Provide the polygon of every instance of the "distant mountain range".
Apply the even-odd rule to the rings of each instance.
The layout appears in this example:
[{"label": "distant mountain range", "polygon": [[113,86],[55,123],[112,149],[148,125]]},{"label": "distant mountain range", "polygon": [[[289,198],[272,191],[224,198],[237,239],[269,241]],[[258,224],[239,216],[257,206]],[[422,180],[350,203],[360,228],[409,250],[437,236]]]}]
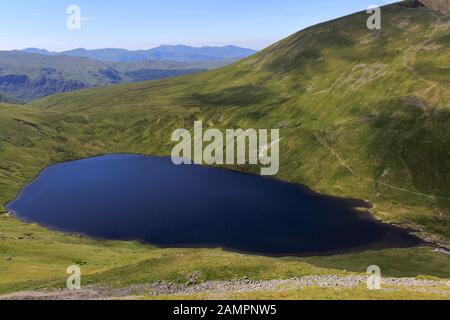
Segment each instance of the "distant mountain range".
[{"label": "distant mountain range", "polygon": [[257,51],[250,49],[229,45],[230,46],[218,47],[207,46],[203,47],[193,47],[182,45],[164,45],[153,49],[132,51],[124,49],[114,49],[116,48],[89,50],[81,48],[62,52],[54,52],[36,48],[29,48],[21,51],[28,53],[35,53],[52,56],[62,55],[66,55],[74,57],[81,57],[110,62],[137,62],[151,60],[162,61],[160,60],[182,61],[197,62],[204,61],[235,60],[244,58],[255,54]]},{"label": "distant mountain range", "polygon": [[58,53],[45,50],[32,48],[19,51],[0,51],[0,102],[26,102],[38,98],[58,93],[97,86],[159,79],[193,73],[226,65],[245,57],[255,52],[249,49],[244,49],[233,46],[196,48],[184,46],[163,46],[145,51],[130,51],[122,49],[109,49],[91,50],[79,49]]}]

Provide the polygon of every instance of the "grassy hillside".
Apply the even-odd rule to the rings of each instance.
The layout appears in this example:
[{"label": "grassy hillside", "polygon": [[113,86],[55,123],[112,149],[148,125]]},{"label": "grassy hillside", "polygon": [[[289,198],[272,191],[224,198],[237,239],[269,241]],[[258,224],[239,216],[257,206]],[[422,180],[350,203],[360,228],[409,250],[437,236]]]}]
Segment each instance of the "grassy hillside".
[{"label": "grassy hillside", "polygon": [[[229,66],[201,74],[160,81],[131,84],[86,90],[44,98],[22,108],[0,104],[0,204],[8,201],[46,165],[59,161],[112,152],[133,152],[168,156],[173,146],[170,140],[171,132],[177,128],[192,128],[194,120],[202,120],[210,126],[221,128],[281,128],[281,168],[277,178],[304,184],[320,192],[370,200],[375,206],[372,212],[383,220],[413,227],[424,234],[448,242],[450,238],[450,106],[448,70],[450,66],[449,19],[426,8],[411,8],[395,4],[382,8],[383,26],[382,31],[370,31],[365,28],[367,14],[359,13],[306,29],[251,57]],[[397,275],[413,275],[426,274],[446,277],[449,272],[449,256],[423,250],[412,249],[403,251],[390,251],[387,255],[389,270],[399,270]],[[306,264],[364,272],[368,265],[384,259],[385,253],[377,252],[373,254],[310,260]],[[48,283],[52,277],[43,276],[49,266],[43,260],[52,261],[62,248],[51,249],[46,245],[58,246],[61,240],[59,236],[50,241],[47,232],[42,233],[42,247],[24,258],[23,262],[43,268],[28,278]],[[11,227],[11,217],[0,223],[0,235],[10,233],[11,242],[0,242],[13,254],[21,255],[28,243],[24,224]],[[138,274],[147,269],[147,278],[125,277],[123,281],[138,282],[155,279],[149,276],[163,274],[160,269],[153,269],[153,263],[168,266],[167,261],[158,256],[142,265],[129,263],[124,269],[113,269],[121,274]],[[106,252],[101,243],[93,242],[83,249],[73,243],[74,238],[70,238],[74,248],[81,251],[84,258],[93,249],[100,256]],[[119,281],[116,273],[106,273],[104,262],[98,261],[99,274],[96,281]],[[13,279],[15,273],[10,269],[6,281],[9,288],[32,288]],[[174,274],[182,274],[195,263],[190,260],[174,265]],[[271,279],[283,276],[270,265],[267,269]],[[265,264],[259,258],[250,258],[251,269]],[[295,258],[293,270],[298,270],[305,262]],[[237,169],[258,173],[258,168],[245,166]],[[225,278],[233,278],[251,271],[229,273]],[[225,267],[221,266],[207,279],[221,278],[217,273]],[[205,250],[200,255],[206,257],[217,252]],[[402,270],[400,265],[412,266],[413,270]],[[68,253],[64,264],[76,255]],[[285,268],[287,261],[275,260]]]}]

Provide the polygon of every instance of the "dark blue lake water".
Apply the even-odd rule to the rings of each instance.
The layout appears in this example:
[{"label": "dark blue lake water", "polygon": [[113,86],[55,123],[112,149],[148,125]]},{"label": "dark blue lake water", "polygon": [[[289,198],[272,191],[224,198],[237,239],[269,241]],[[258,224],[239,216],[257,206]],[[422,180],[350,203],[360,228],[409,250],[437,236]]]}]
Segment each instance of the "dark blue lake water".
[{"label": "dark blue lake water", "polygon": [[377,222],[368,215],[357,212],[354,207],[368,206],[365,202],[345,199],[338,199],[317,194],[301,186],[236,172],[197,166],[174,166],[169,158],[148,157],[137,155],[109,155],[99,157],[57,164],[44,169],[36,180],[24,188],[18,198],[7,204],[7,208],[23,220],[35,222],[54,229],[108,239],[133,239],[164,247],[224,247],[232,250],[270,255],[298,255],[321,254],[367,249],[414,246],[420,243],[418,239],[410,235],[404,230]]}]

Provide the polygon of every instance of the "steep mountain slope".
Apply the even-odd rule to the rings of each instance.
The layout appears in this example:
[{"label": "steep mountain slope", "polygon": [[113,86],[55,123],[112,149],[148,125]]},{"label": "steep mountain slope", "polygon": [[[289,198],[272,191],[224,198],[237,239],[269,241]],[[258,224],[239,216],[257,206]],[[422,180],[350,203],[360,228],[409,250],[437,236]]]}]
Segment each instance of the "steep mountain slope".
[{"label": "steep mountain slope", "polygon": [[[249,58],[229,66],[197,75],[168,80],[101,88],[45,98],[27,106],[27,116],[7,115],[0,128],[4,139],[1,144],[0,198],[3,202],[11,198],[21,185],[47,163],[107,152],[140,152],[150,154],[169,155],[173,145],[170,141],[171,132],[178,128],[191,128],[195,119],[219,128],[281,128],[281,166],[278,178],[305,184],[316,190],[330,194],[366,199],[374,203],[373,213],[385,220],[412,227],[424,234],[438,236],[446,242],[450,237],[450,101],[449,93],[450,27],[448,17],[424,7],[415,7],[395,4],[382,8],[383,26],[381,31],[371,31],[366,28],[367,13],[359,13],[306,29]],[[257,168],[244,166],[237,169],[258,172]]]},{"label": "steep mountain slope", "polygon": [[163,45],[152,49],[131,51],[132,50],[109,48],[111,49],[104,49],[88,50],[81,48],[57,53],[35,48],[24,49],[23,52],[33,53],[37,53],[55,56],[56,55],[66,55],[76,57],[84,57],[106,62],[138,62],[150,60],[154,60],[158,61],[165,60],[191,62],[209,61],[236,60],[247,57],[256,53],[255,50],[235,46],[213,47],[209,46],[201,47],[193,47],[182,45]]}]

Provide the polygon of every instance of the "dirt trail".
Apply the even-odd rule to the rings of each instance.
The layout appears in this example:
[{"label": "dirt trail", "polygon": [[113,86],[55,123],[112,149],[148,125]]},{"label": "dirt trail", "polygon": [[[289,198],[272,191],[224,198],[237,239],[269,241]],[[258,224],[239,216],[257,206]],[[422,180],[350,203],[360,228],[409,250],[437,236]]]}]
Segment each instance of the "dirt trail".
[{"label": "dirt trail", "polygon": [[[98,286],[87,286],[78,291],[62,290],[50,290],[22,292],[0,297],[0,300],[82,300],[127,299],[165,295],[176,297],[181,296],[201,294],[255,293],[262,292],[283,292],[311,287],[326,288],[332,288],[336,290],[350,289],[367,285],[367,276],[355,275],[345,277],[334,275],[324,275],[322,276],[309,276],[285,280],[258,281],[244,280],[222,281],[211,281],[189,285],[180,285],[161,282],[151,284],[137,285],[121,289],[115,289]],[[444,295],[450,299],[450,283],[444,280],[438,281],[409,278],[382,278],[381,291],[393,291],[401,289],[407,289],[415,292],[432,293]]]},{"label": "dirt trail", "polygon": [[439,198],[447,200],[450,200],[450,197],[423,193],[417,192],[396,186],[382,182],[382,181],[369,178],[365,177],[361,175],[349,166],[339,154],[333,149],[329,146],[327,144],[324,140],[320,138],[318,134],[315,134],[315,137],[318,141],[321,144],[327,149],[339,160],[340,164],[344,167],[353,175],[361,179],[387,187],[401,191],[417,195],[433,199],[435,198]]}]

